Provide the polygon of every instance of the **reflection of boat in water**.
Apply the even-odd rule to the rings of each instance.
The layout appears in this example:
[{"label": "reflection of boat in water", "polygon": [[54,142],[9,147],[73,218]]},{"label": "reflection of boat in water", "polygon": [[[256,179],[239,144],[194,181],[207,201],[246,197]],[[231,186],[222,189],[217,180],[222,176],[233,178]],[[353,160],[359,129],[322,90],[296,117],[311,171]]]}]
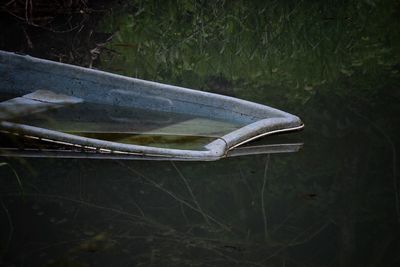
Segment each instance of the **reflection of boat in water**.
[{"label": "reflection of boat in water", "polygon": [[[135,154],[121,153],[115,153],[103,152],[98,150],[88,149],[82,147],[61,145],[57,143],[40,141],[39,139],[33,138],[21,140],[21,138],[15,135],[10,138],[3,134],[3,142],[0,142],[0,156],[13,157],[54,158],[77,158],[100,159],[153,160],[199,160],[195,158],[168,157],[148,156]],[[266,154],[291,153],[299,151],[302,147],[303,143],[295,141],[291,142],[286,141],[282,142],[276,142],[265,144],[245,144],[239,147],[234,148],[228,151],[224,157],[231,157]]]},{"label": "reflection of boat in water", "polygon": [[[34,139],[67,147],[73,147],[94,157],[112,156],[130,158],[140,157],[175,158],[194,160],[214,160],[219,158],[248,153],[246,152],[234,152],[236,147],[262,136],[299,129],[303,127],[301,120],[295,116],[273,108],[234,98],[126,77],[103,72],[0,51],[0,74],[2,78],[0,82],[0,129],[9,134],[16,134],[26,139]],[[56,155],[78,152],[70,149]]]}]

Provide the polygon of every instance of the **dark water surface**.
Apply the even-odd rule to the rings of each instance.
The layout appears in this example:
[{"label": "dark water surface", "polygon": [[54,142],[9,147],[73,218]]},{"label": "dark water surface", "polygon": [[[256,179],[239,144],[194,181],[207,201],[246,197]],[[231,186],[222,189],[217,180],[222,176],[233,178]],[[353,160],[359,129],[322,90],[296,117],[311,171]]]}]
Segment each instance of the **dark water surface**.
[{"label": "dark water surface", "polygon": [[[327,3],[311,3],[303,1],[272,2],[218,1],[207,3],[200,1],[129,1],[113,6],[113,12],[106,12],[96,27],[96,34],[114,33],[112,41],[91,48],[102,49],[97,62],[77,60],[75,64],[88,65],[96,63],[98,68],[131,76],[231,95],[275,107],[300,116],[306,125],[304,132],[293,134],[305,147],[296,153],[244,156],[212,162],[176,162],[63,159],[0,158],[0,265],[5,266],[329,266],[400,266],[400,187],[399,183],[400,101],[400,68],[399,1],[372,1],[331,1]],[[54,59],[54,54],[42,52],[52,42],[31,34],[32,49],[21,44],[15,50]],[[68,44],[64,48],[56,41],[51,51],[62,51]],[[67,53],[60,60],[73,61]]]}]

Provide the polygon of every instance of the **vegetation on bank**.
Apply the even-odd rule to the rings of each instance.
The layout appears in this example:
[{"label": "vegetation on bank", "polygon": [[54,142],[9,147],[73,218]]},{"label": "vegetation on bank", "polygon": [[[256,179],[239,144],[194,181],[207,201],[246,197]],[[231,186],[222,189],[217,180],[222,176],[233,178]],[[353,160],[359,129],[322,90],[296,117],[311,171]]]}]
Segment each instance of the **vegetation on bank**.
[{"label": "vegetation on bank", "polygon": [[[355,1],[341,0],[316,2],[304,1],[191,1],[183,0],[153,1],[131,0],[115,2],[81,0],[71,1],[59,1],[39,0],[31,1],[18,0],[0,4],[0,10],[4,33],[0,39],[0,48],[29,54],[58,61],[103,69],[135,77],[180,85],[197,89],[238,96],[260,102],[275,98],[272,103],[281,102],[306,103],[311,96],[323,88],[337,92],[346,92],[353,87],[365,91],[376,91],[375,82],[380,80],[391,81],[395,84],[399,80],[400,38],[398,31],[400,27],[400,5],[398,1],[388,0],[363,0]],[[353,85],[348,86],[349,79]]]},{"label": "vegetation on bank", "polygon": [[[400,27],[400,6],[398,1],[384,0],[353,1],[338,0],[329,2],[289,1],[127,1],[122,9],[117,9],[103,20],[101,30],[115,33],[112,41],[108,47],[115,52],[104,61],[103,67],[111,71],[142,78],[177,84],[194,88],[231,94],[236,94],[243,87],[258,88],[281,88],[293,98],[311,94],[317,89],[333,82],[351,77],[376,77],[383,76],[398,79],[399,74],[400,44],[400,35],[396,33]],[[244,89],[241,94],[247,95]]]},{"label": "vegetation on bank", "polygon": [[100,0],[96,1],[86,0],[60,0],[56,1],[50,0],[13,0],[0,2],[0,26],[1,30],[0,41],[0,49],[10,51],[27,54],[38,57],[68,63],[91,67],[97,62],[99,54],[103,44],[109,39],[110,34],[96,31],[97,26],[99,21],[105,14],[109,12],[110,8],[116,1],[106,1]]}]

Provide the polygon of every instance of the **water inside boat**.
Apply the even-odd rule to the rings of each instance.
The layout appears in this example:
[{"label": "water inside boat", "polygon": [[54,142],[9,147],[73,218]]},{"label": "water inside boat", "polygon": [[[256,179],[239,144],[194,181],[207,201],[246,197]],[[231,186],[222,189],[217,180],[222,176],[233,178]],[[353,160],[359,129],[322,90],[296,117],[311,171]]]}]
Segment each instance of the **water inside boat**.
[{"label": "water inside boat", "polygon": [[[26,115],[15,117],[11,120],[14,122],[76,135],[90,138],[127,144],[132,144],[165,148],[188,149],[193,149],[202,150],[205,145],[218,138],[245,125],[235,122],[230,122],[187,114],[182,114],[176,113],[110,105],[89,103],[83,103],[64,106],[57,108],[53,108],[40,112],[33,112]],[[3,101],[11,98],[11,95],[2,95]]]}]

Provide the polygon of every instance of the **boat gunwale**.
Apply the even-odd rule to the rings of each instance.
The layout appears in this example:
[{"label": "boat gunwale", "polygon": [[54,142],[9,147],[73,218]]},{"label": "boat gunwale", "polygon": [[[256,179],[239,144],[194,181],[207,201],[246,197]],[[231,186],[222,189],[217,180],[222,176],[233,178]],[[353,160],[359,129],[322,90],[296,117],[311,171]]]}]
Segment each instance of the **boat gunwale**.
[{"label": "boat gunwale", "polygon": [[[140,96],[144,95],[155,96],[159,96],[159,94],[167,94],[168,98],[183,103],[196,104],[201,103],[202,106],[234,113],[240,116],[245,116],[250,117],[254,120],[261,120],[265,118],[262,114],[256,115],[251,113],[255,111],[265,114],[274,114],[278,117],[292,118],[302,124],[298,117],[284,111],[265,105],[233,97],[172,85],[125,76],[100,70],[87,68],[79,66],[37,58],[27,55],[22,55],[0,50],[0,63],[7,63],[6,58],[19,67],[30,71],[63,77],[73,80],[82,80],[96,84],[106,85],[110,88],[107,93],[118,91],[124,91]],[[81,90],[73,88],[68,88],[60,92],[80,97],[77,93],[89,90]],[[101,97],[99,103],[104,103],[104,97]],[[30,93],[32,90],[27,90],[22,93]],[[90,102],[97,103],[94,99],[90,99]],[[170,112],[180,113],[178,110],[174,110]],[[122,102],[117,104],[124,106]],[[96,88],[95,93],[99,93]],[[83,97],[85,102],[87,98]],[[67,90],[70,92],[63,92]]]}]

